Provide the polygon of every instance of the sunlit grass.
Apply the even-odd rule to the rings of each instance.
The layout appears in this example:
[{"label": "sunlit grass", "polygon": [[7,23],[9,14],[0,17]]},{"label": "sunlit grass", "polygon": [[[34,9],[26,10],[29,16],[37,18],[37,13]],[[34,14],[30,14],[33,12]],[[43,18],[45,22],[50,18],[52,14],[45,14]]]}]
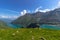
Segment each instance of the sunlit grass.
[{"label": "sunlit grass", "polygon": [[60,30],[56,30],[44,29],[38,28],[40,29],[36,28],[32,29],[34,28],[27,28],[29,29],[25,28],[22,28],[18,29],[0,29],[0,40],[41,40],[42,37],[44,40],[60,40]]}]

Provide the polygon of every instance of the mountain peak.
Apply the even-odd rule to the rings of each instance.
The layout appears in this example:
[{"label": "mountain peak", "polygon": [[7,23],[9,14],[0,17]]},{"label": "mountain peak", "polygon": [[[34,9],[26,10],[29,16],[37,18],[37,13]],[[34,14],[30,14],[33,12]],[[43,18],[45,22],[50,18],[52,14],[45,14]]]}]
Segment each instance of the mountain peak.
[{"label": "mountain peak", "polygon": [[31,23],[43,23],[41,22],[46,23],[52,22],[50,23],[60,22],[60,8],[58,9],[56,9],[45,13],[41,12],[37,12],[32,14],[31,13],[27,13],[23,16],[20,17],[11,23],[15,24],[20,24],[26,27],[28,25]]}]

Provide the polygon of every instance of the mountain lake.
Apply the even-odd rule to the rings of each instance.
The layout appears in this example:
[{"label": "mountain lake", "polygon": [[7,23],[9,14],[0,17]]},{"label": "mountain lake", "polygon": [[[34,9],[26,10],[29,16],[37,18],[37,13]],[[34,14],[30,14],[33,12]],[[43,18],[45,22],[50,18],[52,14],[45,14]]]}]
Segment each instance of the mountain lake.
[{"label": "mountain lake", "polygon": [[[50,29],[60,30],[60,26],[56,25],[50,25],[44,24],[39,26],[41,27],[39,28]],[[22,26],[11,24],[6,24],[9,26],[13,28],[21,28]]]}]

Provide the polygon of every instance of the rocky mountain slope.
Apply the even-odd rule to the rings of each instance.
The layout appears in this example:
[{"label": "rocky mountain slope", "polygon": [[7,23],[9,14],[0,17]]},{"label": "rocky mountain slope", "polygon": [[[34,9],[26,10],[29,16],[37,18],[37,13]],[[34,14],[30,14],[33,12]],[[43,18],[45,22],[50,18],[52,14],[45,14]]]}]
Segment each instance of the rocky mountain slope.
[{"label": "rocky mountain slope", "polygon": [[30,14],[31,13],[26,13],[25,15],[18,18],[12,22],[12,24],[16,24],[25,26],[25,27],[31,23],[44,23],[57,24],[58,23],[59,25],[60,21],[60,8],[47,12],[43,13],[44,12],[38,12]]}]

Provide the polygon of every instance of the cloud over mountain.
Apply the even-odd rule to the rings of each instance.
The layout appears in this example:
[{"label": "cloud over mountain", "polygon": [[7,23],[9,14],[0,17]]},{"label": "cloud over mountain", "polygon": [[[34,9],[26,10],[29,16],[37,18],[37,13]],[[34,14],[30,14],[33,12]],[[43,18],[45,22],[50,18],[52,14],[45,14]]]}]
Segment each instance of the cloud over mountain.
[{"label": "cloud over mountain", "polygon": [[60,8],[60,1],[59,1],[56,6],[56,7],[50,9],[46,9],[42,10],[40,9],[44,7],[41,6],[35,9],[35,12],[41,11],[39,12],[45,12],[53,10],[57,8]]},{"label": "cloud over mountain", "polygon": [[21,16],[26,14],[27,12],[27,10],[23,10],[21,13]]}]

